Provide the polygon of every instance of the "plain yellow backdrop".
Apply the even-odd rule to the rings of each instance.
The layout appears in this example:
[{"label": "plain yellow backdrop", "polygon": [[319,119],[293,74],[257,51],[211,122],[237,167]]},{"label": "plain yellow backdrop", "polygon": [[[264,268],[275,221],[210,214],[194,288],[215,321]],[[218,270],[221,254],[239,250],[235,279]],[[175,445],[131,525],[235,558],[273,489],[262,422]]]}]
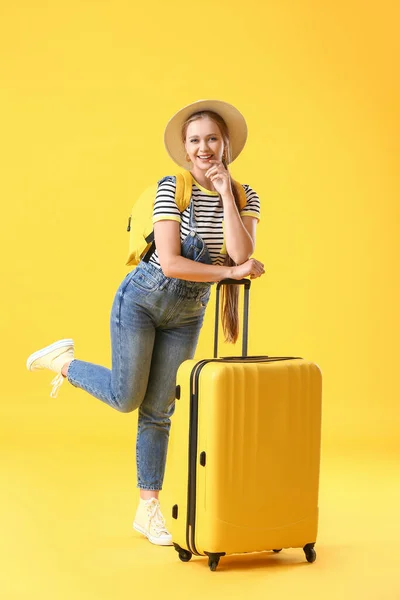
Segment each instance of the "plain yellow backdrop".
[{"label": "plain yellow backdrop", "polygon": [[[398,11],[396,2],[351,0],[247,1],[189,3],[177,0],[152,4],[125,1],[75,0],[53,3],[22,0],[3,6],[0,39],[0,98],[1,280],[1,437],[6,448],[28,449],[64,435],[82,454],[97,442],[132,449],[132,487],[135,477],[133,456],[136,415],[122,415],[65,382],[56,400],[49,399],[51,373],[29,373],[25,365],[28,354],[64,336],[75,339],[76,357],[110,367],[109,315],[115,291],[130,268],[124,266],[128,247],[127,221],[134,198],[150,183],[176,170],[163,147],[163,130],[168,119],[182,106],[202,98],[223,99],[237,106],[248,120],[248,145],[232,167],[232,176],[256,189],[263,205],[255,256],[265,263],[267,273],[252,285],[249,354],[304,357],[319,364],[323,375],[323,452],[338,456],[398,455],[399,447],[399,254],[399,144]],[[201,358],[212,354],[213,305],[211,301],[197,354]],[[239,349],[226,346],[220,354],[237,354]]]}]

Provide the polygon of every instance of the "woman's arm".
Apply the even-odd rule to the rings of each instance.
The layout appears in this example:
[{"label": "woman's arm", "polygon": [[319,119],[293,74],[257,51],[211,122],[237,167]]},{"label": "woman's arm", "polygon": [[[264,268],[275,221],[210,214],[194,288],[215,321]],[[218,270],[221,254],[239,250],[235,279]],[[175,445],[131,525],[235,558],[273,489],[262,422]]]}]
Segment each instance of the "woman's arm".
[{"label": "woman's arm", "polygon": [[256,218],[248,216],[241,217],[237,208],[234,198],[232,193],[222,197],[224,212],[224,230],[226,249],[228,254],[236,264],[241,264],[248,260],[254,251],[257,220]]},{"label": "woman's arm", "polygon": [[222,161],[210,159],[211,166],[204,175],[212,182],[214,188],[220,195],[223,203],[224,217],[224,230],[226,250],[229,255],[236,264],[242,264],[249,259],[255,248],[255,231],[257,220],[255,217],[245,216],[242,218],[236,205],[232,189],[232,184],[229,172]]},{"label": "woman's arm", "polygon": [[[170,220],[163,220],[155,223],[154,228],[155,242],[161,267],[165,276],[175,278],[192,281],[205,282],[217,282],[225,278],[240,279],[247,276],[254,278],[259,276],[264,273],[263,264],[253,258],[239,267],[229,267],[205,264],[181,257],[180,226],[178,222]],[[246,218],[253,220],[250,216]]]},{"label": "woman's arm", "polygon": [[170,220],[162,220],[154,224],[154,230],[155,242],[161,267],[165,276],[192,281],[207,282],[216,282],[226,278],[232,278],[232,267],[228,267],[204,264],[185,258],[181,256],[180,229],[180,223]]}]

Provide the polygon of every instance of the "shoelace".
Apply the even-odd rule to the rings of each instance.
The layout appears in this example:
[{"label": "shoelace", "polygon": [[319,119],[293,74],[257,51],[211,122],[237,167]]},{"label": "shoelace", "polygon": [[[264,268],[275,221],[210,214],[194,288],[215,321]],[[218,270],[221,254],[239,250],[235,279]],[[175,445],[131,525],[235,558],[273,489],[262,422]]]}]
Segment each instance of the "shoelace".
[{"label": "shoelace", "polygon": [[52,391],[51,391],[50,395],[52,398],[56,398],[58,393],[58,391],[62,384],[64,380],[65,379],[61,373],[60,373],[51,381],[51,385],[53,385]]},{"label": "shoelace", "polygon": [[158,502],[151,502],[147,507],[148,512],[150,520],[150,524],[154,526],[155,529],[158,534],[164,533],[168,534],[169,533],[166,528],[165,520],[160,511],[160,507]]}]

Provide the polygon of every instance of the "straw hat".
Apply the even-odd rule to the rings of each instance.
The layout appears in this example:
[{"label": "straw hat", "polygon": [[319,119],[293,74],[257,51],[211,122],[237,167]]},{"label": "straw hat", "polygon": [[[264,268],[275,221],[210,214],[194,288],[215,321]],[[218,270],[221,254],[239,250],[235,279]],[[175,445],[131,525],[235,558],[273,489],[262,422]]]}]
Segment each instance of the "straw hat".
[{"label": "straw hat", "polygon": [[247,127],[246,122],[242,114],[232,105],[223,101],[217,100],[200,100],[186,106],[181,109],[168,121],[164,134],[164,141],[166,149],[173,161],[183,168],[187,169],[186,152],[182,139],[182,127],[184,122],[193,114],[200,111],[207,110],[212,111],[220,115],[224,120],[228,128],[231,148],[231,162],[233,162],[244,148],[247,137]]}]

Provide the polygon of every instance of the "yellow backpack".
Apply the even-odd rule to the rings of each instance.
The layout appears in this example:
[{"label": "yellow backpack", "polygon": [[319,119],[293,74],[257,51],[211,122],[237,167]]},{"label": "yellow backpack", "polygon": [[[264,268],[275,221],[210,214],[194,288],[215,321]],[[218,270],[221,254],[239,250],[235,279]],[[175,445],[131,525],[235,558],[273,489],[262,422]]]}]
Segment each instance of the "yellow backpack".
[{"label": "yellow backpack", "polygon": [[[125,264],[131,266],[136,266],[142,260],[148,262],[155,249],[153,222],[153,209],[158,187],[158,182],[147,188],[138,198],[134,204],[129,218],[127,230],[130,234],[129,241],[129,252],[127,260]],[[190,171],[185,170],[176,174],[176,184],[175,201],[181,213],[189,206],[192,194],[192,186],[194,181]],[[240,209],[242,210],[247,202],[246,194],[242,185],[232,179],[232,183],[236,188],[239,195]],[[225,242],[221,253],[226,255]]]}]

